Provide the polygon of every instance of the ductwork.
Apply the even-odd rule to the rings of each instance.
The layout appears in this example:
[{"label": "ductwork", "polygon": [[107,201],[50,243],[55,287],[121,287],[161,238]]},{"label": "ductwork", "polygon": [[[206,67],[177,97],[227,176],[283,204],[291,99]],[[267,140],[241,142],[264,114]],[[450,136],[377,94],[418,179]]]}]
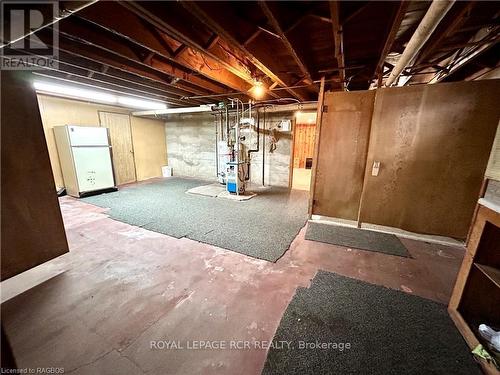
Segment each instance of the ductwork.
[{"label": "ductwork", "polygon": [[385,86],[391,86],[396,80],[405,68],[412,62],[438,25],[453,5],[455,1],[434,0],[411,38],[406,47],[403,53],[396,64],[385,83]]}]

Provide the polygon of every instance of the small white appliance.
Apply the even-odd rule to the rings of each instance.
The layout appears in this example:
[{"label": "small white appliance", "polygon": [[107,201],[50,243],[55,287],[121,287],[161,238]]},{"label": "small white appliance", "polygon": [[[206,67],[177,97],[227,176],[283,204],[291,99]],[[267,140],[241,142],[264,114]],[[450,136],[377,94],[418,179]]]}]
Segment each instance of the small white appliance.
[{"label": "small white appliance", "polygon": [[92,127],[67,125],[65,126],[58,126],[53,128],[63,177],[67,194],[76,197],[80,197],[97,193],[117,190],[114,175],[111,153],[111,147],[108,134],[108,129],[104,127]]}]

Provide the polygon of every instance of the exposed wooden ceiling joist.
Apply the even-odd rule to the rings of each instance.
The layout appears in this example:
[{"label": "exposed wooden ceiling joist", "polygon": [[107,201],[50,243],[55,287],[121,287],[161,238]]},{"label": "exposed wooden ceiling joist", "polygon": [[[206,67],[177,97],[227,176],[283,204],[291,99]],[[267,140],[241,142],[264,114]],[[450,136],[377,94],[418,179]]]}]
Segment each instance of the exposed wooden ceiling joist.
[{"label": "exposed wooden ceiling joist", "polygon": [[[173,83],[170,75],[161,70],[152,68],[141,62],[135,62],[130,59],[121,56],[113,52],[94,45],[88,44],[81,40],[61,34],[59,42],[59,50],[74,56],[112,67],[116,69],[131,73],[140,77],[144,77],[162,84],[178,88],[192,94],[202,95],[208,93],[208,90],[199,89],[194,87],[180,86],[179,83]],[[50,35],[45,35],[43,29],[38,35],[45,43],[50,43]]]},{"label": "exposed wooden ceiling joist", "polygon": [[312,84],[313,81],[307,67],[305,65],[288,39],[281,27],[278,21],[275,17],[273,13],[265,1],[259,0],[259,5],[268,20],[270,24],[275,30],[280,37],[287,50],[299,68],[304,77],[303,81],[308,84]]},{"label": "exposed wooden ceiling joist", "polygon": [[[180,67],[170,63],[168,58],[162,54],[148,54],[156,51],[149,51],[147,56],[140,57],[134,51],[130,44],[124,43],[123,39],[117,37],[111,34],[97,30],[73,19],[72,22],[65,23],[61,23],[59,29],[60,35],[67,36],[86,44],[94,46],[101,49],[106,52],[113,53],[122,58],[147,67],[157,70],[177,79],[182,81],[177,83],[181,86],[183,81],[201,89],[205,89],[210,92],[219,93],[223,93],[229,91],[220,85],[209,81]],[[140,50],[144,51],[145,47],[139,46]]]},{"label": "exposed wooden ceiling joist", "polygon": [[399,6],[393,18],[391,28],[386,38],[384,46],[380,55],[380,57],[376,67],[375,74],[378,81],[377,85],[381,88],[382,82],[383,68],[385,60],[388,54],[391,50],[398,31],[400,27],[409,6],[409,2],[405,1],[401,1]]},{"label": "exposed wooden ceiling joist", "polygon": [[[198,5],[193,2],[185,2],[185,1],[180,4],[200,21],[204,22],[215,32],[235,47],[243,52],[249,60],[254,65],[273,81],[286,88],[287,84],[278,75],[273,72],[258,59],[232,35],[220,25],[202,9]],[[285,90],[301,101],[305,101],[307,99],[295,90],[291,89]]]},{"label": "exposed wooden ceiling joist", "polygon": [[241,66],[237,68],[226,61],[227,55],[223,56],[218,51],[212,50],[206,50],[204,46],[176,29],[144,7],[140,3],[134,2],[120,2],[121,5],[134,12],[135,14],[151,23],[159,29],[185,45],[209,56],[218,62],[231,72],[249,83],[253,82],[253,79],[245,67]]},{"label": "exposed wooden ceiling joist", "polygon": [[427,42],[416,60],[417,64],[424,61],[434,52],[436,51],[437,47],[441,46],[445,40],[458,30],[463,23],[465,22],[467,14],[472,10],[475,5],[474,1],[466,3],[456,3],[454,7],[462,7],[458,8],[452,9],[448,15],[449,23],[438,29],[436,31]]},{"label": "exposed wooden ceiling joist", "polygon": [[[78,16],[129,40],[133,43],[140,45],[173,62],[177,63],[210,79],[217,81],[233,90],[245,92],[251,88],[251,85],[245,80],[226,69],[227,65],[222,65],[219,60],[213,58],[204,52],[194,53],[188,50],[185,44],[181,45],[182,49],[174,51],[165,41],[157,28],[128,10],[112,3],[102,3],[88,8]],[[209,50],[218,42],[218,37],[215,33],[203,48],[205,50]],[[141,26],[142,22],[150,25],[149,30],[144,30]],[[109,17],[109,12],[104,12],[113,10],[117,17]]]},{"label": "exposed wooden ceiling joist", "polygon": [[332,20],[332,28],[334,40],[334,53],[337,64],[339,68],[339,73],[342,87],[342,91],[346,89],[346,83],[345,58],[343,48],[343,34],[342,27],[340,24],[340,18],[339,1],[330,1],[329,4],[330,8],[330,12]]}]

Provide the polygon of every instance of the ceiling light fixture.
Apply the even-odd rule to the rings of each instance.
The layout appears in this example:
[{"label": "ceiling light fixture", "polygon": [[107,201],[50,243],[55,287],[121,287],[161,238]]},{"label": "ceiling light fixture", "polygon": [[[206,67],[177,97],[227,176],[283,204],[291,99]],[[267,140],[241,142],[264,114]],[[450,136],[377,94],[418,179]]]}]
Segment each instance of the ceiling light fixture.
[{"label": "ceiling light fixture", "polygon": [[34,81],[34,87],[37,91],[64,97],[79,99],[86,99],[95,102],[110,104],[118,104],[123,106],[137,109],[154,110],[162,110],[168,107],[163,103],[158,101],[142,99],[129,96],[119,96],[104,92],[86,89],[74,86],[61,85],[48,82],[38,81]]},{"label": "ceiling light fixture", "polygon": [[53,94],[57,94],[62,96],[66,96],[75,98],[88,99],[108,103],[116,103],[116,96],[109,94],[96,91],[69,86],[55,84],[37,81],[35,81],[34,86],[36,90]]},{"label": "ceiling light fixture", "polygon": [[125,106],[130,107],[141,109],[145,109],[156,110],[166,109],[167,107],[164,103],[148,100],[137,99],[131,97],[119,96],[118,99],[118,103]]},{"label": "ceiling light fixture", "polygon": [[262,83],[263,82],[257,81],[256,81],[254,85],[250,90],[250,92],[255,99],[259,99],[263,98],[266,92],[266,89]]}]

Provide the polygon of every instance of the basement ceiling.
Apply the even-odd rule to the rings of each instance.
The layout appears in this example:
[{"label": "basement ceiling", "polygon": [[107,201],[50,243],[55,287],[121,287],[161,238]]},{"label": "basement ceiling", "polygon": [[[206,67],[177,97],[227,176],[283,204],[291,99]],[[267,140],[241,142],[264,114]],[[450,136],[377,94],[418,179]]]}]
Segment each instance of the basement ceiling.
[{"label": "basement ceiling", "polygon": [[[429,7],[431,2],[359,1],[228,2],[224,1],[130,2],[107,1],[91,2],[63,2],[59,5],[64,18],[59,21],[59,66],[57,70],[40,70],[36,74],[53,79],[76,82],[164,101],[171,107],[190,106],[217,102],[228,97],[249,98],[249,91],[258,81],[268,88],[266,99],[287,102],[316,100],[321,77],[325,77],[328,90],[362,90],[382,86]],[[498,2],[455,2],[409,67],[404,70],[399,85],[471,79],[498,66],[499,12]],[[53,25],[48,25],[36,33],[42,41],[50,42]]]}]

